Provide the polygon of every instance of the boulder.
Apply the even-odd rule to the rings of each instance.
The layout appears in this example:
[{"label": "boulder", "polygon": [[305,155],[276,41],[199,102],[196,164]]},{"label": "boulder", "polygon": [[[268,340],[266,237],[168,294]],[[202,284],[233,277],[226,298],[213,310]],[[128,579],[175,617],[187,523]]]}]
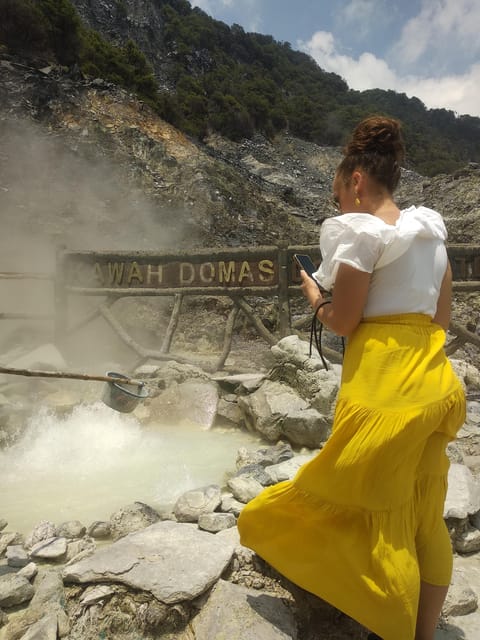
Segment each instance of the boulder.
[{"label": "boulder", "polygon": [[95,539],[108,539],[111,535],[111,527],[110,522],[104,521],[95,521],[91,523],[87,529],[87,535]]},{"label": "boulder", "polygon": [[295,455],[291,446],[288,442],[279,441],[273,446],[260,448],[256,450],[252,451],[244,447],[239,448],[237,453],[236,466],[239,469],[250,464],[258,464],[264,467],[277,464],[290,459]]},{"label": "boulder", "polygon": [[213,533],[217,533],[220,531],[234,527],[236,523],[236,519],[234,515],[230,513],[208,513],[199,515],[198,524],[198,528]]},{"label": "boulder", "polygon": [[227,484],[235,499],[242,503],[246,504],[247,503],[258,495],[264,489],[263,485],[253,478],[246,475],[241,475],[228,479]]},{"label": "boulder", "polygon": [[9,608],[31,600],[34,594],[34,588],[25,577],[14,574],[6,574],[4,575],[0,575],[0,607]]},{"label": "boulder", "polygon": [[310,461],[317,453],[312,454],[298,455],[287,461],[274,465],[269,466],[265,468],[266,473],[270,476],[273,482],[276,483],[288,480],[292,480],[302,465]]},{"label": "boulder", "polygon": [[266,380],[259,389],[249,396],[239,396],[239,404],[245,415],[248,430],[260,432],[268,441],[275,442],[281,439],[286,439],[293,444],[310,447],[318,447],[328,436],[332,421],[326,416],[321,414],[289,386],[283,383]]},{"label": "boulder", "polygon": [[[281,597],[267,593],[263,593],[224,581],[219,580],[199,614],[191,622],[193,637],[197,640],[210,640],[224,638],[231,640],[295,640],[299,638],[297,625],[292,610]],[[182,635],[179,640],[187,640],[188,636]],[[228,615],[219,615],[219,612],[228,612]]]},{"label": "boulder", "polygon": [[73,520],[62,523],[57,529],[57,535],[69,539],[81,538],[86,532],[86,528],[79,520]]},{"label": "boulder", "polygon": [[192,523],[198,521],[200,515],[213,512],[218,508],[221,503],[221,488],[217,485],[208,485],[208,486],[195,489],[186,492],[179,497],[173,509],[174,514],[178,522],[188,522]]},{"label": "boulder", "polygon": [[63,578],[66,583],[120,583],[132,588],[149,592],[163,603],[172,604],[195,598],[210,588],[219,578],[231,560],[235,547],[235,540],[230,536],[222,536],[222,532],[216,535],[199,530],[195,525],[178,523],[170,521],[161,521],[140,531],[130,534],[110,545],[97,550],[93,555],[66,566],[63,572]]},{"label": "boulder", "polygon": [[218,386],[213,382],[201,380],[189,380],[181,383],[171,385],[167,389],[151,400],[148,406],[150,414],[150,420],[157,423],[183,425],[195,425],[201,428],[208,429],[214,425],[219,399]]},{"label": "boulder", "polygon": [[455,464],[450,465],[448,476],[448,490],[444,508],[444,518],[449,518],[464,519],[480,510],[480,483],[474,477],[469,469],[465,465]]},{"label": "boulder", "polygon": [[444,616],[461,616],[466,615],[476,610],[478,606],[478,601],[477,597],[465,578],[458,570],[454,570],[452,576],[450,585],[445,602],[443,606],[442,612]]},{"label": "boulder", "polygon": [[7,547],[6,554],[7,564],[12,567],[20,568],[24,567],[29,564],[29,557],[27,552],[22,545],[11,545]]},{"label": "boulder", "polygon": [[67,540],[63,537],[56,537],[56,536],[39,542],[32,546],[30,552],[30,556],[33,558],[39,558],[47,560],[54,560],[61,559],[66,555],[67,549]]},{"label": "boulder", "polygon": [[160,518],[159,514],[151,507],[141,502],[135,502],[120,509],[110,516],[110,532],[113,539],[117,539],[135,531],[142,529],[158,521]]},{"label": "boulder", "polygon": [[231,513],[238,518],[245,504],[239,501],[234,497],[232,493],[223,493],[220,508],[223,513]]},{"label": "boulder", "polygon": [[42,541],[56,537],[57,533],[56,527],[54,523],[45,520],[38,523],[34,528],[27,538],[25,542],[26,547],[30,548],[34,546],[38,543]]}]

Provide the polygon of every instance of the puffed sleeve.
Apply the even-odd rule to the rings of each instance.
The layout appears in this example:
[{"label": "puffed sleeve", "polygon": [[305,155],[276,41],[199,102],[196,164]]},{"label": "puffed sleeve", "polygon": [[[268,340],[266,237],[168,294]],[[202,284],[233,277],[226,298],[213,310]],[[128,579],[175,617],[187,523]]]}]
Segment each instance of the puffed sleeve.
[{"label": "puffed sleeve", "polygon": [[372,273],[376,263],[390,240],[390,233],[385,224],[379,224],[378,218],[366,214],[345,214],[340,216],[325,220],[322,226],[320,238],[320,248],[322,256],[322,263],[314,275],[317,280],[325,289],[329,290],[333,287],[340,263],[347,264],[363,272]]}]

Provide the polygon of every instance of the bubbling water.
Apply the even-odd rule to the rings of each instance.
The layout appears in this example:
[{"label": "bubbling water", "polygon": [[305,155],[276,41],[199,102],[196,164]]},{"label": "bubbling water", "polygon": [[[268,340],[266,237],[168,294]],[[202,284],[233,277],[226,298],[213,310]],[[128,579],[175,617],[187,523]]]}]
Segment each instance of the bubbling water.
[{"label": "bubbling water", "polygon": [[9,448],[0,451],[0,516],[9,522],[8,530],[28,534],[40,520],[49,520],[58,525],[67,520],[79,520],[87,526],[96,520],[107,520],[114,511],[134,501],[144,502],[155,508],[171,505],[184,491],[213,483],[223,485],[226,471],[234,471],[238,447],[259,447],[259,440],[251,434],[238,430],[202,430],[197,427],[153,425],[145,429],[134,416],[115,412],[99,402],[91,405],[78,405],[67,417],[59,417],[44,409],[32,417],[22,438]]}]

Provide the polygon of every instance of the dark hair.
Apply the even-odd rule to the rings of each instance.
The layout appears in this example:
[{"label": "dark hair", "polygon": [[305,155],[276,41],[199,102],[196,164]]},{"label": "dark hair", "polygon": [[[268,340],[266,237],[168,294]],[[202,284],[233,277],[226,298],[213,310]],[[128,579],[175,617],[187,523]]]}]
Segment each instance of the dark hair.
[{"label": "dark hair", "polygon": [[394,119],[382,116],[372,116],[365,119],[356,126],[350,140],[344,149],[344,157],[337,170],[338,174],[347,181],[355,170],[360,168],[365,171],[380,184],[387,188],[392,193],[397,186],[400,178],[400,162],[404,159],[405,151],[400,122]]}]

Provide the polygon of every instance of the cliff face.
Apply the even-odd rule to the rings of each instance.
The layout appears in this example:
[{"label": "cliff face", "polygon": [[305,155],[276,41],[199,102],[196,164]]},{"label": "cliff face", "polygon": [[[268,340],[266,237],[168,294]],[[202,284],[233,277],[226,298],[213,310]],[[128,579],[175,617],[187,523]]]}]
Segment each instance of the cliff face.
[{"label": "cliff face", "polygon": [[123,44],[129,39],[134,40],[146,56],[153,68],[156,76],[161,86],[165,83],[164,69],[169,63],[168,56],[164,50],[163,33],[163,21],[161,16],[162,0],[72,0],[84,23],[97,31],[103,36],[116,44]]},{"label": "cliff face", "polygon": [[[272,143],[261,137],[237,143],[213,136],[203,144],[196,143],[168,124],[133,96],[99,79],[89,81],[54,68],[36,71],[5,55],[0,61],[0,126],[2,133],[2,190],[0,194],[4,219],[13,218],[16,226],[42,222],[42,233],[54,241],[87,248],[90,243],[112,248],[152,248],[176,246],[199,246],[275,244],[281,239],[291,243],[317,243],[319,220],[334,213],[330,204],[331,184],[340,153],[338,149],[318,146],[283,135]],[[412,171],[405,171],[397,197],[401,207],[415,202],[439,209],[445,217],[451,242],[470,242],[480,239],[480,171],[477,165],[469,165],[463,171],[426,180]]]}]

